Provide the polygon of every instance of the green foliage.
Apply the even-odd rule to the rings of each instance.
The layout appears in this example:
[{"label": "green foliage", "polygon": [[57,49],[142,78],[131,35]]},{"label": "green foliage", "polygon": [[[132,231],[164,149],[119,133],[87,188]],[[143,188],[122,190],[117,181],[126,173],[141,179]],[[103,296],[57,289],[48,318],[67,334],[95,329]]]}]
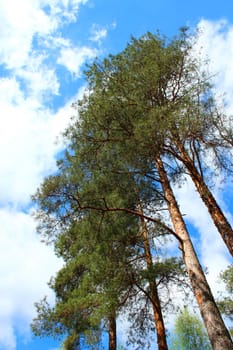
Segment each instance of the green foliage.
[{"label": "green foliage", "polygon": [[211,350],[212,348],[208,339],[207,335],[199,318],[195,315],[190,313],[186,307],[177,317],[175,321],[174,330],[171,339],[171,344],[170,349],[173,350]]},{"label": "green foliage", "polygon": [[227,269],[223,272],[220,275],[220,276],[224,283],[225,283],[227,292],[230,292],[228,293],[233,294],[233,265],[229,265]]},{"label": "green foliage", "polygon": [[[218,301],[218,305],[221,312],[231,321],[233,321],[233,265],[229,265],[227,269],[220,274],[220,278],[225,284],[228,295],[223,297],[219,300]],[[233,336],[233,328],[231,327],[230,331]]]},{"label": "green foliage", "polygon": [[[90,334],[100,335],[101,328],[104,331],[103,321],[107,322],[109,316],[118,309],[120,304],[124,305],[124,300],[129,293],[130,296],[131,283],[129,276],[130,265],[129,261],[130,257],[134,257],[136,252],[132,247],[125,244],[125,240],[131,240],[133,229],[133,217],[126,217],[122,213],[116,214],[111,218],[106,214],[103,219],[95,211],[90,217],[90,215],[72,224],[72,226],[56,238],[55,247],[57,254],[65,259],[65,265],[50,282],[50,287],[54,290],[56,297],[55,307],[51,309],[45,299],[40,303],[36,304],[38,317],[33,320],[32,329],[35,335],[45,335],[68,334],[64,344],[65,349],[70,349],[82,338],[98,342],[100,337],[90,337]],[[101,226],[99,221],[101,219]]]},{"label": "green foliage", "polygon": [[[146,263],[144,246],[145,242],[141,230],[141,219],[150,221],[148,242],[153,249],[156,237],[163,237],[173,232],[163,218],[165,202],[154,160],[158,154],[165,157],[170,178],[177,180],[184,170],[180,162],[180,145],[184,146],[199,165],[206,148],[213,144],[212,134],[216,135],[215,129],[216,115],[209,83],[205,73],[200,72],[199,63],[189,55],[192,48],[191,41],[186,30],[181,30],[178,36],[170,41],[161,36],[148,33],[138,39],[133,38],[124,50],[117,55],[108,57],[102,61],[98,60],[86,70],[87,89],[83,97],[75,106],[78,111],[78,115],[64,133],[64,138],[67,142],[67,149],[58,162],[56,174],[46,178],[33,197],[38,209],[35,214],[38,221],[38,230],[47,244],[53,241],[56,254],[64,260],[64,266],[49,283],[55,294],[55,306],[51,308],[45,299],[36,305],[38,315],[31,326],[36,336],[64,334],[68,336],[63,345],[68,350],[77,347],[80,341],[107,329],[109,317],[130,310],[135,319],[136,328],[140,336],[147,334],[151,327],[148,284],[152,279],[159,286],[169,287],[170,283],[185,284],[183,265],[179,259],[159,259],[154,248],[153,262],[149,268]],[[135,306],[137,301],[143,302],[141,313]]]}]

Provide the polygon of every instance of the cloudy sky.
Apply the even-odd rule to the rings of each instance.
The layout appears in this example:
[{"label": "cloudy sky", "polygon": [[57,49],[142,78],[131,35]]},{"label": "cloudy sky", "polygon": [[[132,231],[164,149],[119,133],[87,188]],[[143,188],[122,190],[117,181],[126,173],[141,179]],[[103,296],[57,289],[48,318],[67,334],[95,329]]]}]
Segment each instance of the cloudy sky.
[{"label": "cloudy sky", "polygon": [[[217,74],[215,78],[216,89],[219,94],[225,93],[229,113],[233,113],[233,2],[228,0],[198,0],[189,2],[182,0],[57,0],[0,0],[0,116],[1,120],[0,137],[0,350],[16,350],[57,349],[57,344],[49,339],[32,339],[29,325],[35,313],[33,304],[45,295],[52,297],[46,283],[62,263],[54,255],[51,247],[43,246],[35,232],[35,224],[31,216],[31,207],[30,198],[45,175],[51,173],[55,168],[56,155],[62,148],[61,142],[56,142],[57,138],[68,122],[73,112],[70,106],[81,94],[83,86],[82,73],[85,64],[97,56],[103,57],[109,53],[115,53],[124,48],[131,35],[138,36],[149,30],[154,32],[158,29],[163,33],[169,36],[175,35],[180,27],[184,25],[200,28],[202,33],[199,41],[204,57],[207,53],[211,61],[211,70]],[[219,285],[216,281],[217,274],[229,264],[230,258],[210,221],[191,184],[187,183],[179,194],[180,201],[193,230],[198,230],[195,236],[203,264],[209,268],[209,278],[212,288],[216,291]],[[233,209],[231,205],[232,190],[229,186],[225,192],[216,191],[216,195],[232,223]],[[211,244],[212,249],[210,254],[206,248]]]}]

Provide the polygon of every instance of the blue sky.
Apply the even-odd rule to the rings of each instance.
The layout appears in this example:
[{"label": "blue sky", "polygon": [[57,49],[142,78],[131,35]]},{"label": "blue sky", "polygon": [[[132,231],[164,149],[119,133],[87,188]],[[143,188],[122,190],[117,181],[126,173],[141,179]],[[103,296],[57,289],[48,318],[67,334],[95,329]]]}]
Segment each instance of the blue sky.
[{"label": "blue sky", "polygon": [[[186,25],[200,28],[202,33],[197,44],[197,48],[202,48],[202,56],[208,55],[211,61],[210,70],[218,73],[215,78],[216,91],[219,96],[224,93],[227,104],[227,113],[233,113],[233,2],[229,0],[216,1],[152,0],[117,0],[0,0],[0,108],[1,112],[0,145],[0,310],[0,350],[16,350],[57,349],[57,344],[50,340],[32,339],[29,325],[35,313],[33,304],[47,294],[52,302],[53,297],[47,286],[48,279],[61,267],[61,262],[54,255],[51,247],[44,246],[36,235],[35,224],[31,216],[31,209],[30,197],[44,177],[55,169],[56,154],[62,150],[62,142],[55,142],[60,133],[64,129],[73,113],[70,104],[82,95],[83,84],[82,73],[85,63],[90,63],[96,56],[103,57],[110,53],[116,53],[124,48],[131,35],[138,37],[148,31],[158,31],[169,36],[175,35],[180,27]],[[181,190],[176,189],[181,205],[192,228],[195,232],[194,239],[199,251],[203,264],[209,268],[208,278],[214,292],[222,288],[216,278],[219,272],[231,261],[217,233],[191,184],[188,182]],[[215,188],[215,194],[231,221],[233,210],[231,206],[232,190],[229,184],[223,193]],[[211,253],[206,248],[211,244],[212,248]],[[227,197],[224,202],[224,192]]]}]

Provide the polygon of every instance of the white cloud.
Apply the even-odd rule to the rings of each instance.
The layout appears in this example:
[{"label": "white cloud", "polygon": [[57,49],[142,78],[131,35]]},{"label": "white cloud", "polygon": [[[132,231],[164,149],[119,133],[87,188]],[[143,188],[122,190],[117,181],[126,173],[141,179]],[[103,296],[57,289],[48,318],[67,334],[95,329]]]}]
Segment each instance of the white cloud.
[{"label": "white cloud", "polygon": [[[0,106],[1,110],[0,149],[0,159],[1,175],[0,188],[1,194],[0,203],[14,203],[14,206],[25,205],[46,172],[53,170],[55,165],[55,155],[62,145],[55,144],[55,137],[63,130],[72,113],[69,101],[55,113],[46,106],[50,104],[50,99],[59,93],[60,81],[56,71],[56,63],[52,57],[58,55],[60,50],[71,50],[72,43],[61,35],[62,31],[57,35],[56,30],[64,15],[63,9],[76,16],[80,4],[86,3],[86,1],[36,0],[32,2],[28,0],[23,0],[14,4],[16,0],[0,1],[0,16],[2,20],[0,24],[4,26],[4,32],[0,39],[0,45],[4,49],[0,55],[0,62],[5,64],[8,68],[8,77],[0,79]],[[79,64],[83,64],[86,58],[93,56],[93,51],[85,47],[73,50],[78,58],[76,67],[77,71],[80,69]],[[44,37],[43,41],[34,47],[32,41],[37,36]],[[15,6],[18,11],[10,11]],[[75,63],[70,63],[73,69]]]},{"label": "white cloud", "polygon": [[60,25],[64,24],[64,20],[69,21],[67,22],[76,20],[80,4],[85,4],[88,0],[22,0],[18,1],[12,0],[0,0],[0,28],[1,36],[0,41],[1,47],[0,60],[0,64],[4,64],[10,69],[20,67],[27,63],[32,47],[32,42],[35,37],[45,37],[55,32]]},{"label": "white cloud", "polygon": [[54,17],[50,17],[41,9],[44,2],[37,0],[33,1],[27,0],[16,1],[12,0],[7,1],[1,0],[0,4],[1,8],[0,15],[0,23],[1,37],[0,41],[1,45],[0,63],[5,64],[9,69],[21,67],[27,62],[31,49],[33,37],[35,34],[40,35],[45,35],[50,33],[55,30],[57,26],[57,22]]},{"label": "white cloud", "polygon": [[12,323],[8,316],[8,313],[6,316],[4,313],[0,319],[0,330],[1,328],[0,335],[0,349],[14,350],[16,347],[16,339],[13,328],[12,327]]},{"label": "white cloud", "polygon": [[[214,225],[211,219],[207,209],[204,205],[195,189],[193,184],[188,177],[186,181],[181,188],[176,189],[177,198],[181,208],[182,213],[187,222],[191,223],[200,236],[192,238],[196,250],[198,250],[201,262],[203,267],[208,269],[207,278],[210,284],[212,291],[216,296],[218,291],[223,287],[218,282],[219,273],[227,267],[231,260],[225,245],[220,235]],[[215,197],[219,203],[221,200],[221,193],[215,193]]]},{"label": "white cloud", "polygon": [[91,31],[91,35],[90,40],[94,42],[99,42],[107,36],[107,29],[96,25],[95,23],[92,27]]},{"label": "white cloud", "polygon": [[224,20],[214,21],[216,22],[205,20],[204,19],[199,22],[198,27],[200,31],[200,36],[198,42],[198,46],[201,50],[203,56],[210,59],[209,65],[211,73],[215,75],[213,80],[216,86],[217,93],[221,95],[225,93],[225,99],[228,104],[229,108],[229,112],[233,112],[233,66],[232,62],[233,52],[233,25]]},{"label": "white cloud", "polygon": [[81,67],[88,59],[92,59],[96,57],[98,51],[96,49],[92,49],[88,47],[65,47],[61,49],[60,56],[57,61],[58,64],[65,66],[67,70],[68,70],[77,77],[80,77]]},{"label": "white cloud", "polygon": [[[45,175],[51,172],[55,167],[55,158],[57,153],[62,147],[61,143],[55,143],[57,137],[64,129],[74,111],[70,108],[71,102],[67,96],[65,104],[55,111],[49,107],[54,96],[59,96],[59,90],[62,80],[56,69],[56,61],[60,50],[72,47],[71,42],[62,36],[62,27],[65,23],[76,20],[79,6],[88,1],[43,0],[0,0],[0,29],[1,33],[0,42],[1,49],[0,56],[0,64],[3,68],[5,78],[0,78],[0,108],[1,112],[0,127],[0,246],[0,305],[1,309],[0,322],[0,349],[14,350],[17,345],[16,332],[26,338],[30,335],[29,325],[34,315],[34,303],[40,299],[46,294],[52,298],[52,294],[47,285],[49,279],[59,267],[61,263],[55,256],[51,247],[43,246],[35,232],[35,223],[27,209],[30,205],[30,198]],[[81,53],[80,64],[84,63],[85,59],[91,56],[91,51],[86,47],[80,47]]]},{"label": "white cloud", "polygon": [[[209,65],[210,73],[213,74],[213,79],[217,96],[223,97],[226,104],[226,108],[225,112],[229,114],[233,114],[233,64],[232,60],[233,54],[233,25],[224,20],[214,21],[203,20],[199,22],[198,27],[200,31],[197,47],[204,58],[209,58]],[[202,255],[204,264],[209,267],[209,275],[208,277],[212,284],[212,286],[217,288],[221,286],[216,281],[218,275],[231,261],[226,248],[219,234],[216,230],[210,219],[206,209],[201,205],[196,204],[196,209],[193,210],[193,217],[192,219],[201,233]],[[222,208],[227,216],[229,221],[232,222],[232,213],[230,213],[230,208],[226,208],[226,204],[224,204],[223,192],[216,190],[221,187],[216,184],[216,188],[215,195]],[[190,202],[194,207],[197,202],[194,198],[197,195],[193,195]],[[229,191],[228,190],[229,183],[225,183],[225,191]],[[185,205],[188,205],[187,200]],[[187,197],[188,190],[186,194]]]},{"label": "white cloud", "polygon": [[34,314],[34,302],[42,298],[45,293],[50,295],[51,300],[51,292],[48,290],[47,283],[51,275],[61,266],[61,262],[54,256],[51,247],[42,245],[35,233],[35,223],[30,215],[8,208],[4,208],[0,210],[0,220],[1,224],[0,235],[1,246],[0,263],[0,273],[1,277],[0,286],[0,305],[1,309],[0,324],[0,344],[6,349],[14,349],[16,344],[14,332],[14,326],[17,321],[18,331],[25,335],[29,332],[28,324],[30,323]]},{"label": "white cloud", "polygon": [[71,115],[72,111],[69,102],[56,113],[54,113],[40,105],[39,100],[35,100],[30,98],[25,99],[19,85],[15,79],[5,79],[0,82],[0,107],[4,114],[1,121],[0,138],[0,161],[1,175],[0,188],[1,196],[0,203],[7,202],[13,203],[19,205],[25,205],[29,199],[29,197],[35,190],[45,173],[54,169],[55,163],[55,153],[60,150],[61,145],[55,143],[56,136],[63,130]]},{"label": "white cloud", "polygon": [[50,68],[43,62],[46,57],[42,55],[38,56],[30,57],[29,61],[26,67],[18,69],[15,73],[18,80],[24,84],[26,92],[28,97],[37,101],[45,102],[45,98],[47,101],[51,95],[58,95],[59,91],[59,82],[54,69]]}]

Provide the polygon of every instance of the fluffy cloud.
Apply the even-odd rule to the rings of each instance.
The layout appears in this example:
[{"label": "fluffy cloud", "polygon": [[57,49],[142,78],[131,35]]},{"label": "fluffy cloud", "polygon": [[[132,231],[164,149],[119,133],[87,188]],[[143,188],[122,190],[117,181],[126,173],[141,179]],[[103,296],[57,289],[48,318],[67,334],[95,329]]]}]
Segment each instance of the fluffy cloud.
[{"label": "fluffy cloud", "polygon": [[95,42],[99,42],[104,38],[106,37],[107,33],[107,29],[102,27],[100,27],[95,24],[92,27],[91,31],[91,35],[90,40]]},{"label": "fluffy cloud", "polygon": [[14,350],[16,345],[15,327],[19,333],[27,336],[30,330],[29,325],[32,319],[34,311],[34,302],[40,299],[45,294],[50,294],[47,285],[48,280],[58,269],[61,263],[54,255],[52,249],[41,244],[35,232],[35,224],[29,212],[24,210],[30,203],[30,196],[35,190],[46,174],[55,168],[55,155],[61,149],[62,145],[55,142],[56,138],[65,127],[73,112],[70,106],[70,101],[56,112],[53,112],[41,104],[40,87],[36,88],[33,98],[25,97],[25,93],[16,79],[12,77],[0,80],[0,107],[2,112],[0,146],[0,163],[1,173],[0,190],[1,194],[0,203],[0,243],[1,247],[0,266],[1,281],[0,286],[0,298],[2,311],[0,318],[0,348]]},{"label": "fluffy cloud", "polygon": [[[202,58],[209,58],[209,66],[210,74],[212,74],[217,96],[220,96],[220,102],[223,97],[226,108],[225,112],[232,115],[233,111],[233,66],[232,62],[233,50],[233,25],[224,20],[215,21],[215,22],[202,19],[198,25],[200,33],[197,45],[197,50],[201,52]],[[192,197],[187,196],[183,196],[184,208],[189,207],[192,209],[191,219],[194,225],[200,232],[201,244],[203,263],[209,267],[209,279],[214,287],[220,287],[216,282],[216,278],[219,272],[225,268],[231,261],[223,242],[209,218],[207,211],[203,206],[194,190],[190,191],[190,184],[187,183],[187,190],[185,194],[192,193]],[[224,201],[224,192],[220,191],[221,185],[217,185],[215,195],[229,221],[233,224],[232,216]],[[225,185],[225,193],[230,190],[228,182]],[[211,245],[211,253],[209,248]]]},{"label": "fluffy cloud", "polygon": [[[55,167],[56,155],[62,148],[62,143],[55,143],[57,137],[64,129],[73,113],[70,106],[72,97],[67,94],[65,104],[59,108],[53,108],[53,102],[54,96],[59,96],[62,79],[58,74],[56,60],[64,54],[64,48],[81,55],[75,67],[77,73],[86,59],[93,56],[94,51],[85,46],[77,49],[73,43],[62,36],[62,27],[66,23],[76,20],[79,6],[86,3],[86,0],[25,0],[17,1],[13,0],[5,1],[0,0],[0,27],[1,33],[0,44],[2,49],[0,53],[0,67],[3,75],[0,79],[0,107],[1,111],[0,146],[0,244],[1,248],[0,261],[0,305],[1,309],[0,322],[0,349],[14,350],[17,345],[16,331],[27,338],[30,331],[29,325],[34,313],[34,303],[46,294],[52,296],[47,284],[48,280],[62,264],[54,255],[51,247],[43,246],[35,232],[35,223],[30,214],[30,198],[45,175],[53,171]],[[74,57],[67,58],[68,69],[73,63]]]},{"label": "fluffy cloud", "polygon": [[58,57],[57,63],[66,67],[66,69],[76,76],[77,77],[79,77],[80,73],[81,65],[89,59],[95,58],[97,54],[98,50],[92,49],[88,47],[73,47],[75,48],[69,47],[65,47],[61,49],[59,59]]},{"label": "fluffy cloud", "polygon": [[16,323],[22,326],[17,330],[25,335],[30,331],[28,325],[33,317],[34,309],[33,305],[35,301],[41,299],[44,293],[49,293],[46,283],[49,279],[51,275],[51,271],[56,271],[62,263],[52,254],[51,248],[41,244],[37,236],[32,234],[35,230],[35,224],[30,215],[7,207],[0,209],[0,221],[1,225],[0,234],[1,247],[0,262],[0,273],[1,277],[0,288],[0,305],[1,309],[0,324],[1,328],[0,333],[0,348],[9,349],[15,349],[16,341],[14,334],[14,326]]},{"label": "fluffy cloud", "polygon": [[78,74],[81,66],[88,58],[94,57],[97,51],[86,46],[77,48],[71,41],[63,37],[61,29],[65,22],[74,20],[77,16],[79,5],[86,4],[86,0],[50,0],[20,1],[10,0],[6,2],[0,1],[0,25],[3,29],[0,41],[1,46],[0,61],[2,65],[5,78],[0,79],[0,106],[1,110],[0,153],[1,178],[0,187],[1,194],[0,203],[12,203],[16,206],[25,205],[46,172],[52,171],[55,164],[55,156],[62,145],[55,144],[55,138],[64,128],[72,113],[69,101],[57,111],[51,109],[53,97],[59,95],[61,80],[56,69],[58,60],[65,65],[67,69]]},{"label": "fluffy cloud", "polygon": [[[207,277],[213,292],[217,295],[217,291],[223,287],[218,282],[219,273],[227,267],[231,260],[224,243],[221,238],[211,219],[207,210],[196,191],[192,182],[188,177],[186,181],[181,188],[176,188],[176,193],[182,212],[187,223],[191,224],[198,236],[195,234],[194,243],[198,250],[201,262],[204,268],[207,268],[208,272]],[[222,201],[221,192],[216,192],[215,196],[219,203]]]},{"label": "fluffy cloud", "polygon": [[229,23],[225,20],[221,20],[213,22],[204,19],[199,22],[198,27],[200,34],[198,42],[198,46],[203,56],[210,59],[209,65],[210,71],[213,75],[213,79],[216,86],[216,90],[219,95],[224,95],[226,101],[228,105],[229,111],[231,114],[233,110],[233,67],[232,63],[233,49],[233,25]]},{"label": "fluffy cloud", "polygon": [[59,145],[55,143],[55,137],[65,126],[71,113],[69,105],[65,106],[56,113],[54,113],[40,105],[38,100],[29,97],[25,99],[19,84],[14,78],[0,80],[0,107],[3,112],[1,123],[0,154],[1,180],[0,185],[1,196],[0,203],[7,202],[24,205],[29,200],[29,196],[35,189],[45,172],[53,169],[55,162],[55,154],[59,149]]},{"label": "fluffy cloud", "polygon": [[53,34],[58,27],[63,24],[65,19],[68,22],[76,20],[79,7],[81,4],[85,4],[88,0],[36,0],[32,1],[28,0],[23,0],[19,1],[11,0],[6,1],[1,0],[0,5],[1,8],[0,15],[1,47],[0,62],[4,64],[9,68],[21,67],[26,64],[32,48],[32,42],[35,36],[40,37],[44,37]]}]

